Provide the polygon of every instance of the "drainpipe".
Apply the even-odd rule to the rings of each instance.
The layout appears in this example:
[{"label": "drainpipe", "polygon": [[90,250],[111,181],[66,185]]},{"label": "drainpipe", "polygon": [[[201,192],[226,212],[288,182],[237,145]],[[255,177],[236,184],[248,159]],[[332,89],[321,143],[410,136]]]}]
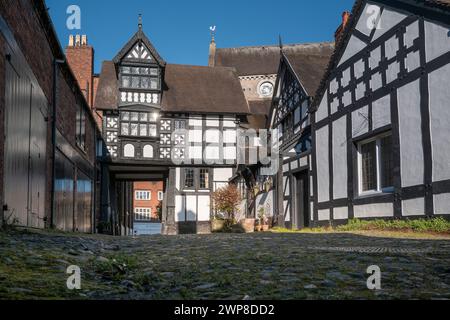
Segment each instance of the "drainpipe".
[{"label": "drainpipe", "polygon": [[54,228],[55,206],[55,188],[56,166],[56,119],[57,113],[56,114],[57,99],[57,81],[58,65],[65,63],[65,60],[54,59],[53,64],[53,94],[52,123],[52,168],[51,191],[51,205],[50,226],[51,230]]}]

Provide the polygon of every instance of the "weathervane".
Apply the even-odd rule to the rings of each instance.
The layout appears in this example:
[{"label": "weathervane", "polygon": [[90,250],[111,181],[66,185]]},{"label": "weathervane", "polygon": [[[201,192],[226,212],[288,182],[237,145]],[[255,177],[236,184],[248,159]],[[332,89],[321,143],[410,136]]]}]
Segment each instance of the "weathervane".
[{"label": "weathervane", "polygon": [[216,41],[215,40],[216,25],[215,27],[215,25],[210,27],[212,42]]},{"label": "weathervane", "polygon": [[142,14],[139,14],[138,19],[138,24],[139,30],[142,30],[142,24],[143,26],[142,21]]}]

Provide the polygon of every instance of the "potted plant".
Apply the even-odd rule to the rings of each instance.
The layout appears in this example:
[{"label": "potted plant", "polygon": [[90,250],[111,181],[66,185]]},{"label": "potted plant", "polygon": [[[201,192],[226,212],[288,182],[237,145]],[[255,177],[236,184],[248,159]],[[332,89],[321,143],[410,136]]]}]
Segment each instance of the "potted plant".
[{"label": "potted plant", "polygon": [[260,193],[260,189],[259,185],[256,185],[254,188],[254,195],[256,196]]},{"label": "potted plant", "polygon": [[262,225],[261,227],[260,221],[261,220],[257,219],[255,221],[255,230],[256,232],[260,232],[262,229]]}]

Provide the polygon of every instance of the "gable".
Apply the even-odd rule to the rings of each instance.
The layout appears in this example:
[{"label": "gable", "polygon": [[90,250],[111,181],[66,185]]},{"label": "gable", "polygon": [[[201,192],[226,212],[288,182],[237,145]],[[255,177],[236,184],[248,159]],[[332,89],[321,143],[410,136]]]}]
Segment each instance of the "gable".
[{"label": "gable", "polygon": [[125,59],[141,60],[145,61],[150,62],[154,61],[154,57],[151,55],[149,50],[145,44],[141,43],[136,43],[133,48],[127,54]]},{"label": "gable", "polygon": [[316,111],[316,123],[339,110],[357,102],[392,83],[407,74],[421,67],[420,49],[424,46],[426,53],[426,63],[436,59],[450,51],[450,37],[449,14],[450,5],[445,12],[441,7],[437,8],[426,6],[430,1],[423,1],[419,4],[413,1],[387,1],[383,0],[361,1],[356,2],[352,12],[352,16],[337,46],[317,94],[312,112]]}]

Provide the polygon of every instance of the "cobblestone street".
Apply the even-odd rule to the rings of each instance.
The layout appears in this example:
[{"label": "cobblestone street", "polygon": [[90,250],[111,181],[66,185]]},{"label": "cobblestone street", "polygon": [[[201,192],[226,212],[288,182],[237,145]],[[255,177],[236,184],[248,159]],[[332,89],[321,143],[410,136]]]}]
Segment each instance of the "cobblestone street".
[{"label": "cobblestone street", "polygon": [[[164,237],[158,236],[139,238],[116,238],[104,236],[88,236],[20,231],[0,233],[0,299],[7,299],[124,299],[321,299],[396,299],[400,298],[450,299],[450,241],[440,240],[416,240],[375,238],[349,234],[284,234],[262,233],[248,235],[242,234],[223,234]],[[366,284],[367,277],[366,270],[370,265],[378,265],[381,269],[381,291],[368,291]],[[65,285],[69,275],[65,272],[70,264],[81,267],[81,290],[69,291]]]}]

